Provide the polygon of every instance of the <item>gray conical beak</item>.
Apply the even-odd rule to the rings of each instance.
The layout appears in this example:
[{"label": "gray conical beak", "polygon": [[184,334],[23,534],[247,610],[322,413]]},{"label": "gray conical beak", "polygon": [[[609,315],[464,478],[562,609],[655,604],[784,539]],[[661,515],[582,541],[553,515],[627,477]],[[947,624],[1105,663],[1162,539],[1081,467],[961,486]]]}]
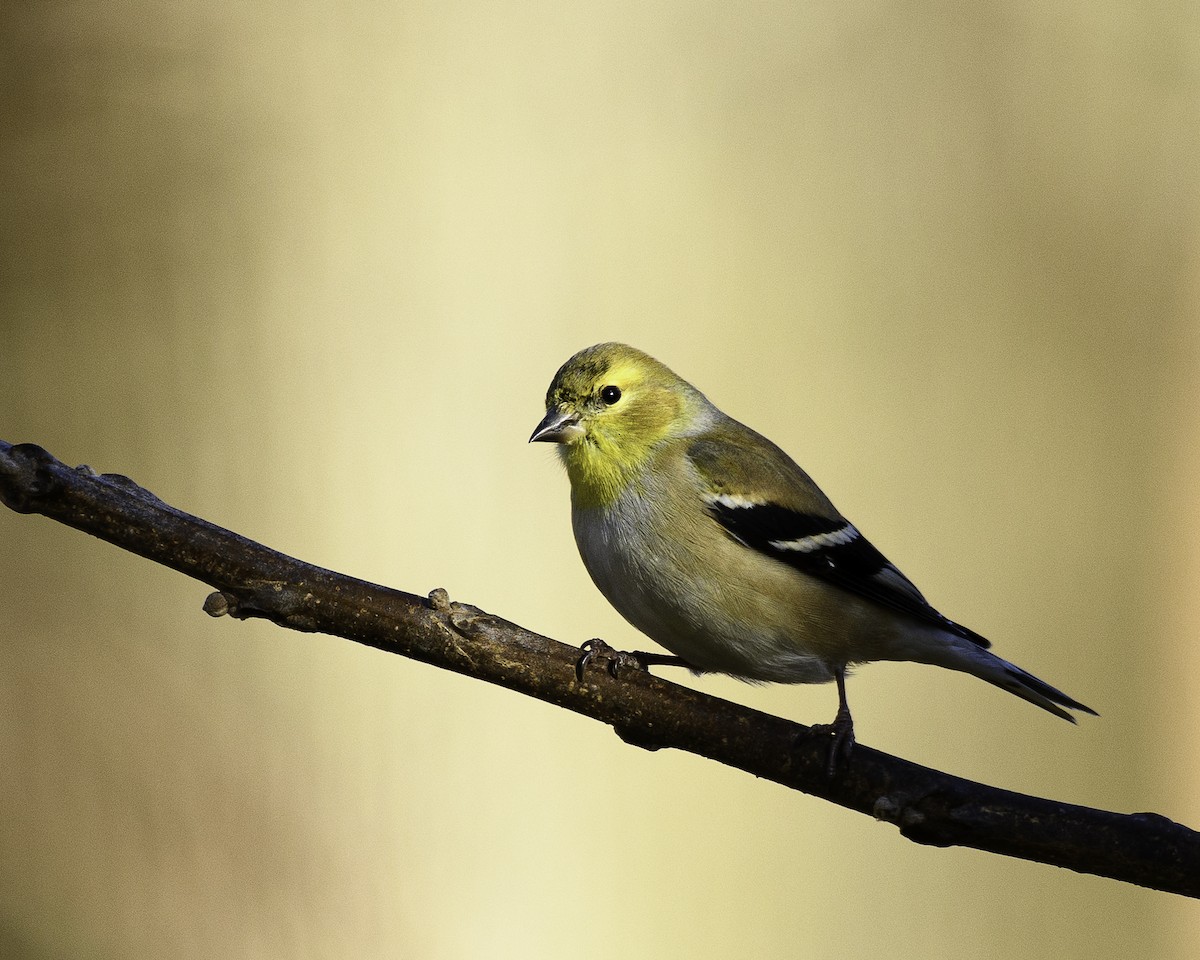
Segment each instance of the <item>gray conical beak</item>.
[{"label": "gray conical beak", "polygon": [[529,442],[541,441],[563,443],[583,434],[583,429],[579,424],[579,417],[577,413],[563,411],[555,407],[551,407],[529,438]]}]

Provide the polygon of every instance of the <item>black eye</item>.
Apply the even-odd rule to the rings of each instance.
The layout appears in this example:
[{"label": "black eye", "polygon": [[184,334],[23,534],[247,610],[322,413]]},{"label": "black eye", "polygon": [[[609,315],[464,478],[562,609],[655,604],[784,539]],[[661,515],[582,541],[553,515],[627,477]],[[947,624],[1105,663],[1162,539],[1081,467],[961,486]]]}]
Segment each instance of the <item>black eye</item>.
[{"label": "black eye", "polygon": [[607,405],[613,405],[621,398],[622,394],[620,389],[613,385],[609,385],[602,388],[600,392],[600,397],[603,403]]}]

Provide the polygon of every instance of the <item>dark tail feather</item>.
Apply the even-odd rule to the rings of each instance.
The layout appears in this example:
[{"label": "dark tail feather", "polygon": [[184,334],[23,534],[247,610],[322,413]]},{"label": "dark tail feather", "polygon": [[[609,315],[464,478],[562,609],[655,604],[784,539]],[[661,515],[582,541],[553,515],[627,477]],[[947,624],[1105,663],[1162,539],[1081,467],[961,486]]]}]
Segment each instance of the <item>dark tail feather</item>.
[{"label": "dark tail feather", "polygon": [[1070,697],[1061,691],[1020,668],[1001,660],[1003,664],[1002,676],[996,677],[989,675],[982,678],[1029,701],[1058,716],[1075,723],[1076,719],[1063,707],[1093,715],[1098,715],[1094,710]]},{"label": "dark tail feather", "polygon": [[1074,710],[1097,716],[1095,711],[1033,675],[974,644],[967,638],[965,642],[959,642],[940,651],[938,656],[931,656],[928,662],[969,673],[1030,702],[1055,715],[1074,723],[1077,719],[1067,710]]}]

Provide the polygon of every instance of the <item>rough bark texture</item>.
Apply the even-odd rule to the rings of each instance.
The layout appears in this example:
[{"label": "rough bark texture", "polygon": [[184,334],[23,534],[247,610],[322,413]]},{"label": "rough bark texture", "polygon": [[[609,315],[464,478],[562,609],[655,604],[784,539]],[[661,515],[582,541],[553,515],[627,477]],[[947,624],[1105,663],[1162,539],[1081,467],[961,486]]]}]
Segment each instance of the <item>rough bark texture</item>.
[{"label": "rough bark texture", "polygon": [[1120,814],[1023,795],[952,776],[858,745],[833,779],[826,774],[827,738],[799,725],[627,668],[611,676],[602,654],[577,677],[580,651],[465,604],[452,603],[441,589],[426,598],[365,582],[296,560],[174,508],[125,477],[66,466],[37,445],[0,443],[0,500],[19,513],[40,513],[216,587],[203,606],[211,616],[262,617],[291,629],[332,634],[494,683],[610,724],[624,741],[652,750],[667,747],[686,750],[891,823],[912,841],[939,846],[960,845],[1059,866],[1192,897],[1200,897],[1200,834],[1154,813]]}]

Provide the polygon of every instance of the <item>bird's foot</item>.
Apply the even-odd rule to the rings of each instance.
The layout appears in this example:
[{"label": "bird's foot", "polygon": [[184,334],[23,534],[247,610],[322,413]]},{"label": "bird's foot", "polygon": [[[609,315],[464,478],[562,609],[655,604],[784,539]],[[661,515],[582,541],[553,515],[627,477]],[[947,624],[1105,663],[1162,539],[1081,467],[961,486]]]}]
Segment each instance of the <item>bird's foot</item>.
[{"label": "bird's foot", "polygon": [[645,671],[649,665],[634,652],[625,652],[617,650],[598,637],[583,643],[580,648],[582,653],[576,664],[576,672],[577,680],[582,682],[585,670],[597,659],[605,660],[607,671],[615,680],[622,669],[637,669]]},{"label": "bird's foot", "polygon": [[620,670],[631,669],[647,672],[650,666],[659,665],[680,666],[693,669],[688,663],[677,656],[640,651],[618,651],[599,638],[595,638],[582,643],[581,648],[582,654],[576,664],[576,677],[582,683],[584,671],[596,658],[607,660],[607,671],[614,678],[618,678]]},{"label": "bird's foot", "polygon": [[829,778],[834,777],[840,764],[848,759],[855,744],[853,721],[848,712],[840,711],[832,723],[812,725],[807,739],[829,737],[829,749],[827,771]]}]

